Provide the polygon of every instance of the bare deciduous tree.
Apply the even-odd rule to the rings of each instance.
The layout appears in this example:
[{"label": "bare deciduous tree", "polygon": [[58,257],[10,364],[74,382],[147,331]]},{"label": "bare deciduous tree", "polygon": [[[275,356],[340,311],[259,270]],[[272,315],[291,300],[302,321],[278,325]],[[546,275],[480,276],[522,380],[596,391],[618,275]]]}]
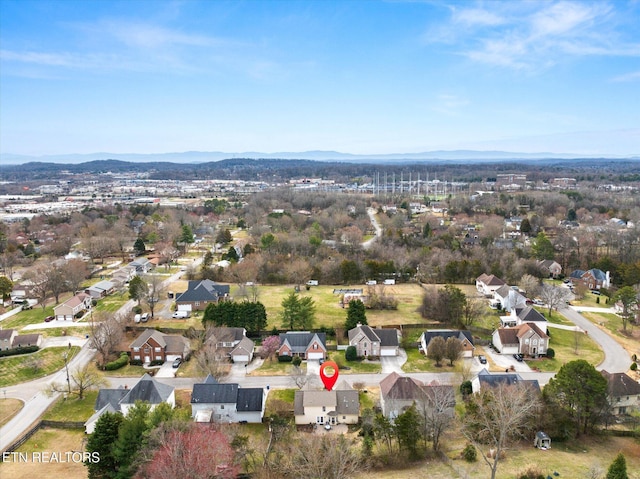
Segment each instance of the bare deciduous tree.
[{"label": "bare deciduous tree", "polygon": [[83,399],[87,391],[100,388],[105,386],[109,383],[102,375],[95,371],[90,369],[88,364],[82,368],[76,370],[72,373],[68,373],[68,384],[64,384],[52,383],[49,387],[48,391],[50,394],[59,393],[69,393],[78,397],[78,399]]},{"label": "bare deciduous tree", "polygon": [[491,471],[491,479],[495,479],[498,466],[506,448],[512,440],[523,435],[531,426],[531,422],[539,410],[540,402],[534,391],[525,384],[508,385],[504,382],[495,386],[484,389],[477,394],[470,396],[466,405],[466,411],[463,418],[462,431],[464,435],[478,450]]},{"label": "bare deciduous tree", "polygon": [[422,388],[424,394],[416,403],[416,407],[418,412],[423,418],[424,435],[425,439],[430,438],[432,442],[432,447],[434,451],[438,451],[442,436],[453,422],[455,415],[454,411],[455,401],[455,393],[453,387],[448,385],[431,384]]},{"label": "bare deciduous tree", "polygon": [[292,382],[298,389],[302,389],[306,385],[309,380],[309,376],[307,376],[306,372],[299,366],[293,365],[291,371],[290,377]]},{"label": "bare deciduous tree", "polygon": [[147,288],[142,297],[143,301],[148,305],[150,312],[152,318],[154,318],[154,313],[156,305],[161,300],[164,289],[163,284],[163,280],[159,275],[155,274],[150,274],[143,277],[147,284]]},{"label": "bare deciduous tree", "polygon": [[117,315],[109,315],[103,312],[92,313],[91,318],[91,335],[90,339],[92,347],[97,350],[100,357],[100,366],[104,366],[112,354],[116,351],[118,346],[124,335],[124,329],[125,319]]},{"label": "bare deciduous tree", "polygon": [[566,288],[545,283],[544,283],[540,290],[540,297],[547,306],[548,310],[548,316],[551,316],[552,309],[556,309],[563,304],[569,299],[571,292]]},{"label": "bare deciduous tree", "polygon": [[220,347],[215,339],[215,331],[220,328],[211,328],[208,332],[209,338],[195,355],[196,363],[199,370],[205,375],[210,375],[218,380],[228,375],[230,371],[230,366],[229,359],[227,355],[227,351]]}]

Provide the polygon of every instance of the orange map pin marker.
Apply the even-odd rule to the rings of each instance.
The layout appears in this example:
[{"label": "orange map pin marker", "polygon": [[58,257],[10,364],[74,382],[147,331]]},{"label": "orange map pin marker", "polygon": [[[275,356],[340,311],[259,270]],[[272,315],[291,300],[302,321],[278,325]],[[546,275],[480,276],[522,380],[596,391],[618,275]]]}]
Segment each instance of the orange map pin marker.
[{"label": "orange map pin marker", "polygon": [[[331,361],[325,361],[320,367],[319,375],[325,387],[329,391],[331,391],[337,381],[339,374],[338,370],[338,366],[335,362]],[[325,368],[329,368],[333,369],[333,374],[329,376],[330,375],[325,374]]]}]

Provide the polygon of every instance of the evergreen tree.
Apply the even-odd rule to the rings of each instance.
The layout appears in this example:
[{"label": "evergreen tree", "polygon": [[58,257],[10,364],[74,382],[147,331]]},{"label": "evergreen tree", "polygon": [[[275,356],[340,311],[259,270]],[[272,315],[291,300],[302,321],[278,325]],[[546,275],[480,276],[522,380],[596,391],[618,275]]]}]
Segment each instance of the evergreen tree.
[{"label": "evergreen tree", "polygon": [[416,458],[418,455],[418,441],[421,437],[421,424],[422,418],[416,408],[415,404],[413,404],[408,409],[397,417],[394,422],[394,431],[397,438],[400,449],[408,452],[411,458]]},{"label": "evergreen tree", "polygon": [[134,251],[137,256],[140,256],[145,254],[146,250],[146,246],[142,238],[137,238],[133,246]]},{"label": "evergreen tree", "polygon": [[128,291],[130,298],[136,300],[139,306],[141,301],[144,297],[148,290],[148,286],[146,282],[139,276],[134,276],[129,283]]},{"label": "evergreen tree", "polygon": [[555,251],[552,243],[543,232],[538,233],[538,234],[533,242],[531,250],[533,257],[539,260],[552,259],[554,258]]},{"label": "evergreen tree", "polygon": [[302,330],[311,328],[315,318],[315,304],[312,298],[308,296],[300,298],[296,292],[291,292],[282,302],[283,311],[281,314],[282,326],[291,330]]},{"label": "evergreen tree", "polygon": [[607,472],[606,479],[628,479],[627,469],[625,456],[621,452],[618,455],[610,466]]},{"label": "evergreen tree", "polygon": [[181,243],[187,244],[192,244],[194,241],[194,236],[191,227],[188,225],[183,225],[181,235],[179,239],[180,244]]},{"label": "evergreen tree", "polygon": [[148,427],[147,423],[149,416],[150,407],[148,403],[136,402],[134,406],[129,410],[127,415],[120,426],[117,439],[113,445],[113,453],[117,466],[117,470],[116,479],[128,479],[134,476],[138,466],[135,461],[138,454],[144,443]]},{"label": "evergreen tree", "polygon": [[88,453],[97,453],[99,460],[94,462],[88,461],[84,463],[88,470],[88,479],[112,479],[116,477],[116,461],[113,454],[113,445],[117,440],[119,433],[119,428],[123,420],[121,413],[115,413],[105,412],[97,421],[95,427],[94,432],[89,436],[86,447]]},{"label": "evergreen tree", "polygon": [[366,311],[364,303],[360,299],[350,300],[347,312],[347,316],[345,324],[345,329],[348,331],[356,327],[357,327],[358,323],[365,325],[367,324]]}]

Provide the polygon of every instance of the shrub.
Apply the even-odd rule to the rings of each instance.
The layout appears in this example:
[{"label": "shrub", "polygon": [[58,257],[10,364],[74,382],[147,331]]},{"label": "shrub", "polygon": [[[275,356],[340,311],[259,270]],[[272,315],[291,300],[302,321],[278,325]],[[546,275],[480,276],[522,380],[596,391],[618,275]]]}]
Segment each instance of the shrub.
[{"label": "shrub", "polygon": [[465,399],[468,395],[472,394],[472,384],[470,380],[468,380],[463,382],[460,386],[460,391],[463,397]]},{"label": "shrub", "polygon": [[379,360],[379,356],[368,355],[366,360],[373,361]]},{"label": "shrub", "polygon": [[298,367],[301,365],[302,361],[300,357],[298,356],[294,357],[293,357],[291,362],[294,366]]},{"label": "shrub", "polygon": [[552,348],[548,348],[546,354],[547,358],[552,359],[555,357],[555,350]]},{"label": "shrub", "polygon": [[357,354],[357,350],[355,346],[348,346],[345,352],[345,359],[348,361],[356,361],[358,357]]},{"label": "shrub", "polygon": [[158,366],[164,364],[164,361],[162,360],[154,360],[150,362],[150,366]]},{"label": "shrub", "polygon": [[81,311],[77,313],[76,313],[74,317],[77,319],[79,319],[83,317],[86,311],[82,310],[84,311]]},{"label": "shrub", "polygon": [[630,368],[632,371],[636,371],[638,368],[638,366],[636,362],[633,362],[630,367]]},{"label": "shrub", "polygon": [[134,359],[130,360],[129,364],[133,366],[141,366],[143,365],[143,361],[138,359]]},{"label": "shrub", "polygon": [[472,444],[468,444],[464,449],[462,452],[462,456],[466,462],[473,462],[477,461],[477,453],[476,449]]},{"label": "shrub", "polygon": [[111,362],[105,364],[104,367],[105,370],[110,371],[116,370],[121,368],[125,366],[127,363],[129,359],[127,352],[123,352],[118,359]]},{"label": "shrub", "polygon": [[142,307],[138,306],[135,306],[132,311],[133,311],[134,314],[141,314],[142,312]]},{"label": "shrub", "polygon": [[282,355],[280,356],[278,356],[278,362],[286,363],[287,362],[292,362],[293,359],[292,356]]},{"label": "shrub", "polygon": [[35,346],[28,346],[0,351],[0,357],[16,355],[23,354],[32,353],[38,351],[40,347],[33,345]]}]

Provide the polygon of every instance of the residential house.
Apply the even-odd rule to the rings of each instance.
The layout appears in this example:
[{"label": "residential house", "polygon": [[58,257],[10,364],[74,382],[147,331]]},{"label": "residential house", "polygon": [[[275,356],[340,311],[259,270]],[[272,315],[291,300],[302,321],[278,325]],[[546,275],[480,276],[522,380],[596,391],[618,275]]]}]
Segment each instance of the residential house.
[{"label": "residential house", "polygon": [[554,260],[539,260],[537,263],[539,267],[543,272],[547,276],[551,278],[559,278],[562,274],[562,266]]},{"label": "residential house", "polygon": [[193,311],[201,311],[205,309],[209,303],[216,303],[229,297],[230,288],[229,285],[224,285],[216,283],[208,279],[199,281],[195,280],[189,281],[187,289],[185,292],[177,294],[176,299],[176,303],[178,310]]},{"label": "residential house", "polygon": [[502,354],[514,354],[518,353],[530,357],[545,356],[547,351],[549,342],[549,336],[544,332],[534,323],[524,323],[513,327],[499,328],[493,332],[492,342],[496,350]]},{"label": "residential house", "polygon": [[486,368],[483,368],[473,380],[472,378],[472,390],[474,394],[480,392],[483,388],[494,387],[500,384],[505,384],[509,386],[520,384],[524,384],[531,388],[535,393],[540,394],[541,392],[540,386],[538,380],[524,380],[518,373],[489,373]]},{"label": "residential house", "polygon": [[111,277],[111,282],[117,287],[121,287],[127,283],[137,275],[136,270],[134,266],[125,266],[120,268],[113,273]]},{"label": "residential house", "polygon": [[233,423],[238,422],[261,423],[264,415],[266,403],[267,390],[262,388],[240,388],[238,384],[226,383],[220,383],[209,374],[203,383],[194,384],[191,399],[192,416],[196,422],[216,422]]},{"label": "residential house", "polygon": [[367,325],[360,325],[348,331],[349,345],[356,347],[357,355],[365,357],[368,356],[397,356],[399,351],[399,331],[394,328],[386,329],[378,328],[374,329]]},{"label": "residential house", "polygon": [[527,298],[518,291],[517,287],[511,287],[505,284],[494,291],[492,303],[498,307],[498,306],[505,311],[510,312],[516,308],[522,308],[526,307]]},{"label": "residential house", "polygon": [[153,264],[145,257],[140,257],[129,263],[128,265],[134,268],[137,274],[145,274],[149,272],[153,268]]},{"label": "residential house", "polygon": [[625,373],[612,373],[602,370],[601,373],[608,383],[608,396],[611,409],[611,414],[615,416],[624,415],[640,410],[640,384]]},{"label": "residential house", "polygon": [[512,327],[519,326],[525,323],[531,323],[537,325],[544,333],[548,333],[547,320],[541,313],[531,306],[526,306],[524,307],[520,307],[512,308],[509,315],[503,316],[500,317],[500,321],[501,327]]},{"label": "residential house", "polygon": [[13,329],[0,329],[0,351],[32,346],[40,346],[42,342],[42,334],[31,334],[19,335],[17,330]]},{"label": "residential house", "polygon": [[294,416],[296,425],[305,425],[314,424],[318,425],[357,424],[359,417],[359,395],[358,391],[351,389],[335,389],[330,391],[324,390],[299,390],[295,392],[294,401]]},{"label": "residential house", "polygon": [[253,341],[246,337],[246,329],[233,327],[220,327],[212,329],[210,335],[205,342],[215,347],[217,351],[229,357],[234,363],[243,362],[247,363],[252,361],[255,349],[255,345]]},{"label": "residential house", "polygon": [[112,281],[103,280],[91,286],[84,291],[85,293],[90,295],[93,299],[99,299],[107,296],[111,294],[115,291],[115,285]]},{"label": "residential house", "polygon": [[131,360],[139,360],[148,363],[152,361],[172,361],[178,358],[185,359],[189,352],[189,342],[184,336],[165,334],[153,329],[146,329],[136,340],[131,343],[129,347]]},{"label": "residential house", "polygon": [[458,330],[440,329],[438,330],[429,330],[422,333],[419,340],[420,345],[424,354],[428,354],[428,348],[431,341],[436,337],[441,337],[446,341],[448,338],[453,337],[461,341],[463,348],[462,357],[473,357],[475,348],[470,331],[464,330]]},{"label": "residential house", "polygon": [[570,274],[569,278],[573,285],[582,284],[591,290],[598,290],[602,288],[609,288],[611,285],[611,280],[609,270],[606,273],[601,270],[593,268],[587,271],[579,270],[575,270]]},{"label": "residential house", "polygon": [[449,403],[447,406],[453,416],[455,403],[455,393],[452,386],[448,385],[441,385],[436,383],[430,384],[425,384],[417,379],[401,376],[397,373],[393,372],[383,379],[380,383],[380,404],[383,414],[389,418],[394,419],[412,405],[415,404],[419,407],[423,404],[429,405],[446,401]]},{"label": "residential house", "polygon": [[78,293],[66,301],[54,307],[54,315],[56,320],[66,320],[73,321],[76,316],[91,309],[92,305],[92,298],[89,294],[83,293]]},{"label": "residential house", "polygon": [[327,348],[326,347],[326,333],[314,333],[306,331],[295,331],[280,334],[280,345],[277,351],[278,356],[298,356],[304,359],[326,359]]},{"label": "residential house", "polygon": [[494,275],[488,275],[484,273],[476,279],[476,289],[481,293],[487,297],[493,296],[494,293],[497,289],[506,284],[503,280],[499,278]]},{"label": "residential house", "polygon": [[175,408],[175,394],[174,387],[159,382],[147,374],[145,374],[131,389],[126,388],[108,389],[100,389],[94,407],[95,414],[90,417],[85,424],[85,431],[89,434],[93,432],[96,423],[100,416],[106,412],[119,412],[126,416],[137,401],[148,403],[152,411],[159,404],[164,402]]}]

